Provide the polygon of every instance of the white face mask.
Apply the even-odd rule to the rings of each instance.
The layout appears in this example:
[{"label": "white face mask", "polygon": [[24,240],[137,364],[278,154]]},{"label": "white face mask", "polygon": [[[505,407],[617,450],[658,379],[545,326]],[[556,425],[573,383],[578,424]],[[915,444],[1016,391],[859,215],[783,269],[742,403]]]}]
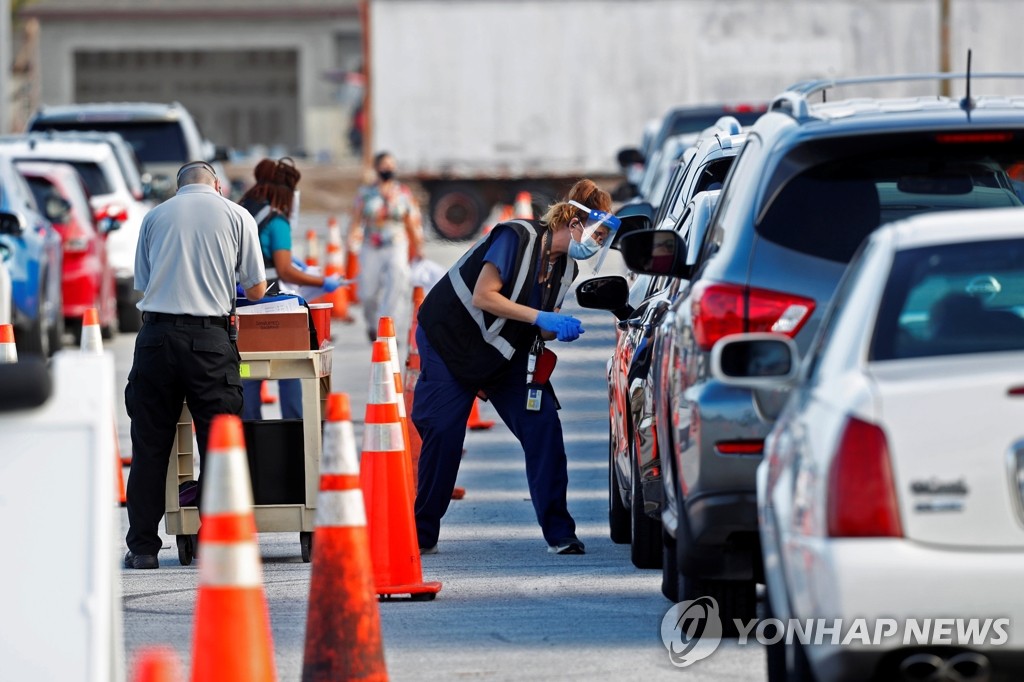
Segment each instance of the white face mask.
[{"label": "white face mask", "polygon": [[568,248],[568,255],[575,260],[586,260],[591,258],[599,252],[601,245],[594,240],[588,237],[584,237],[582,241],[578,242],[571,238]]}]

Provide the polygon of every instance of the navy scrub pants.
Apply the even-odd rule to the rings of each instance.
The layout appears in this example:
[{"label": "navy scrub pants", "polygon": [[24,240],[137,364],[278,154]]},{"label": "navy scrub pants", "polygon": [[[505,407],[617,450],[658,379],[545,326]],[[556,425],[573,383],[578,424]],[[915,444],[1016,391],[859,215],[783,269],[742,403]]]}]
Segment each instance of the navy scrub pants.
[{"label": "navy scrub pants", "polygon": [[[422,438],[415,513],[419,547],[428,548],[437,544],[441,519],[448,508],[455,485],[462,454],[467,422],[478,389],[461,383],[451,375],[442,359],[430,345],[422,329],[417,329],[416,336],[421,365],[411,417]],[[548,545],[554,545],[575,537],[575,523],[568,511],[566,499],[568,482],[566,454],[556,400],[550,385],[545,385],[541,411],[526,411],[526,362],[529,351],[523,350],[513,356],[509,370],[500,382],[482,387],[503,421],[523,446],[528,484],[536,516]]]},{"label": "navy scrub pants", "polygon": [[[127,547],[135,554],[157,555],[162,545],[157,526],[165,511],[164,490],[171,450],[183,402],[187,402],[195,427],[201,462],[205,463],[206,446],[213,417],[219,414],[240,414],[242,407],[242,384],[239,374],[239,355],[225,327],[209,323],[186,323],[179,321],[145,322],[136,339],[133,364],[125,391],[125,405],[131,421],[132,463],[127,484],[127,512],[130,526],[126,538]],[[200,474],[200,498],[202,482]]]}]

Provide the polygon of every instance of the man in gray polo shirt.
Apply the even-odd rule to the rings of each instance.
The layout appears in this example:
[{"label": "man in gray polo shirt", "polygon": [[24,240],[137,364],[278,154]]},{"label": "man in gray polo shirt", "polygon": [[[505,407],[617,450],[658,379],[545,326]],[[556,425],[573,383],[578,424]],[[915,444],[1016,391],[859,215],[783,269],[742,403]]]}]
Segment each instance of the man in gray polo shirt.
[{"label": "man in gray polo shirt", "polygon": [[130,418],[133,461],[127,485],[127,508],[130,527],[126,537],[128,551],[124,560],[125,568],[157,568],[161,540],[157,529],[164,512],[164,486],[172,444],[183,401],[187,403],[193,419],[201,458],[205,454],[211,420],[218,414],[240,414],[243,402],[238,353],[229,330],[229,317],[236,293],[236,274],[249,300],[260,300],[267,287],[255,220],[246,210],[221,196],[217,173],[206,162],[184,164],[177,175],[177,195],[149,211],[141,227],[135,262],[135,288],[144,294],[137,307],[143,311],[143,326],[137,337],[133,363],[125,393],[125,404]]}]

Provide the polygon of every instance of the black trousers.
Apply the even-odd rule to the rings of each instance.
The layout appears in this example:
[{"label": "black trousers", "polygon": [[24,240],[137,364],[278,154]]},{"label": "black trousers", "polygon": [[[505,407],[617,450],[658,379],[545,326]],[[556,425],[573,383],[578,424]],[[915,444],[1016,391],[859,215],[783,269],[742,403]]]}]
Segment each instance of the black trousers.
[{"label": "black trousers", "polygon": [[125,405],[131,421],[132,463],[127,484],[127,512],[130,526],[126,538],[127,547],[136,554],[157,554],[162,546],[157,527],[165,511],[165,483],[176,426],[182,410],[183,401],[187,403],[193,419],[201,459],[205,456],[211,421],[218,414],[241,414],[243,402],[238,353],[225,328],[205,320],[201,322],[162,319],[157,322],[146,321],[136,339],[133,364],[125,391]]}]

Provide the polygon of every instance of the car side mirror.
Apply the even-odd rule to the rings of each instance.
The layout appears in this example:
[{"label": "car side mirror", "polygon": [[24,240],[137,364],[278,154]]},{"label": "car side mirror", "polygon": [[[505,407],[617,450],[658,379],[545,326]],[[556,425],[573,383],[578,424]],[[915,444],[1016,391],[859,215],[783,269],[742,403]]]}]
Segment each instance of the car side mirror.
[{"label": "car side mirror", "polygon": [[0,234],[4,234],[17,237],[20,237],[27,227],[24,218],[19,214],[7,212],[0,212]]},{"label": "car side mirror", "polygon": [[685,240],[673,230],[646,230],[624,235],[618,239],[619,249],[628,268],[639,273],[655,275],[666,275],[683,279],[691,279],[693,266],[686,263],[687,249]]},{"label": "car side mirror", "polygon": [[629,286],[624,277],[618,276],[605,276],[587,280],[578,285],[576,289],[577,303],[582,307],[592,309],[607,310],[613,313],[617,319],[627,319],[634,311],[628,303],[629,293]]},{"label": "car side mirror", "polygon": [[800,373],[800,360],[798,348],[793,340],[781,334],[761,332],[728,335],[716,342],[711,351],[711,373],[714,378],[724,384],[752,389],[785,388],[795,384]]},{"label": "car side mirror", "polygon": [[69,219],[71,207],[70,203],[62,197],[52,193],[47,196],[44,207],[44,212],[46,217],[51,223],[60,224],[66,223]]}]

